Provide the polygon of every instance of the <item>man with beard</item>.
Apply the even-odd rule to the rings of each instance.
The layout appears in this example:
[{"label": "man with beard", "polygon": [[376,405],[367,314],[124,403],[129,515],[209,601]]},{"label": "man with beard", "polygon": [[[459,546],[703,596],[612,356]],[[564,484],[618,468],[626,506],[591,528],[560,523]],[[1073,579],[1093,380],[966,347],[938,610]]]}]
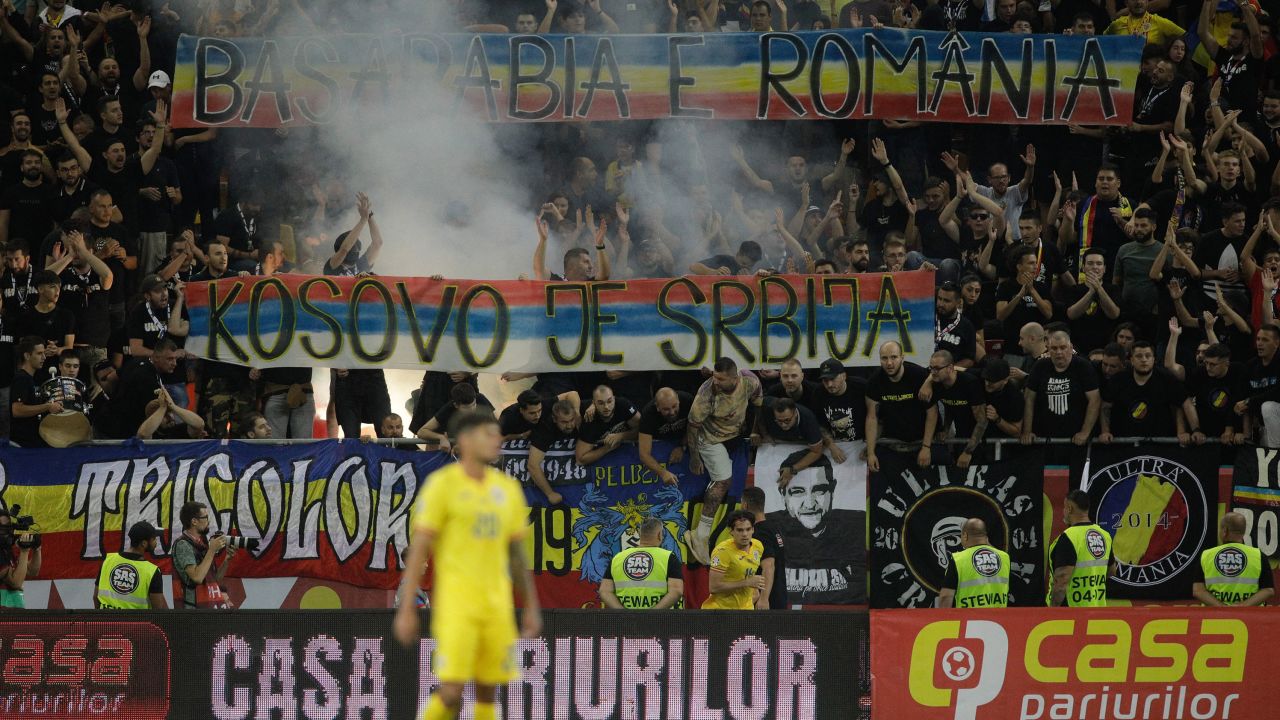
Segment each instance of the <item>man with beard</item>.
[{"label": "man with beard", "polygon": [[110,192],[122,215],[122,224],[135,231],[138,225],[138,199],[143,180],[155,167],[164,143],[164,136],[167,129],[167,104],[158,100],[156,109],[150,116],[155,126],[155,134],[151,147],[141,154],[129,157],[125,143],[118,140],[109,141],[97,158],[85,149],[67,124],[69,115],[64,102],[58,100],[55,112],[62,138],[79,162],[83,171],[95,182]]},{"label": "man with beard", "polygon": [[[175,607],[186,609],[227,607],[219,584],[224,577],[237,549],[229,544],[228,537],[220,534],[209,539],[211,517],[209,508],[201,502],[186,502],[178,514],[184,533],[173,541],[171,549],[175,577],[182,589],[181,602],[175,597]],[[216,563],[216,556],[225,549],[226,553],[221,563]]]},{"label": "man with beard", "polygon": [[1176,434],[1181,444],[1186,445],[1190,440],[1190,433],[1195,432],[1203,442],[1196,409],[1182,384],[1162,367],[1156,367],[1154,348],[1148,341],[1136,341],[1131,352],[1131,372],[1118,374],[1107,382],[1104,388],[1099,442],[1108,443],[1115,437],[1167,437]]},{"label": "man with beard", "polygon": [[547,498],[550,505],[560,505],[564,497],[553,489],[543,467],[543,460],[550,451],[559,451],[561,455],[574,448],[579,434],[579,416],[576,404],[567,399],[557,400],[552,406],[550,422],[543,422],[531,432],[528,456],[528,469],[530,480]]},{"label": "man with beard", "polygon": [[584,414],[584,422],[579,433],[575,450],[576,459],[580,466],[596,462],[617,448],[621,443],[636,440],[641,414],[628,399],[615,396],[612,389],[605,385],[596,386],[592,396],[592,404]]},{"label": "man with beard", "polygon": [[21,170],[24,152],[30,150],[40,153],[43,171],[47,174],[49,170],[43,151],[31,143],[32,121],[27,111],[19,110],[12,115],[10,125],[11,141],[0,153],[0,188],[8,188],[22,181],[23,177]]},{"label": "man with beard", "polygon": [[186,229],[181,234],[169,238],[167,242],[167,255],[152,271],[166,281],[171,287],[177,282],[190,283],[200,277],[204,271],[204,264],[208,262],[208,258],[195,241],[192,229]]},{"label": "man with beard", "polygon": [[840,246],[840,254],[845,271],[852,273],[866,273],[870,266],[870,245],[865,239],[845,240]]},{"label": "man with beard", "polygon": [[952,437],[961,438],[968,437],[968,441],[958,453],[955,464],[962,469],[967,468],[976,456],[980,465],[982,458],[980,445],[984,437],[988,423],[985,407],[985,394],[976,373],[957,371],[953,358],[947,350],[939,350],[932,355],[929,366],[930,378],[929,383],[933,394],[940,402],[945,414],[940,427],[945,434],[949,426],[955,428]]},{"label": "man with beard", "polygon": [[1238,5],[1243,22],[1232,22],[1225,47],[1220,45],[1213,33],[1213,20],[1219,3],[1210,0],[1203,1],[1197,30],[1205,51],[1216,63],[1218,76],[1222,84],[1222,95],[1228,102],[1230,108],[1242,111],[1241,120],[1251,121],[1256,111],[1258,93],[1264,74],[1264,42],[1254,6],[1247,2]]},{"label": "man with beard", "polygon": [[[858,547],[865,532],[865,512],[833,507],[837,481],[832,465],[824,456],[798,473],[782,491],[784,510],[770,513],[767,518],[779,524],[787,549],[786,583],[790,602],[802,604],[844,604],[865,602],[865,558],[850,552],[852,548]],[[807,451],[801,450],[787,457],[782,466],[795,465]]]},{"label": "man with beard", "polygon": [[1154,211],[1148,208],[1139,208],[1133,214],[1132,224],[1135,234],[1135,239],[1121,246],[1116,255],[1113,283],[1121,288],[1121,306],[1126,316],[1131,317],[1141,326],[1148,337],[1154,337],[1155,315],[1159,306],[1159,295],[1157,283],[1151,278],[1151,268],[1161,252],[1162,245],[1155,241],[1156,216]]},{"label": "man with beard", "polygon": [[120,553],[108,553],[99,571],[96,594],[94,599],[96,608],[126,610],[168,609],[163,592],[164,575],[157,566],[145,558],[149,555],[155,556],[161,531],[146,521],[135,523],[128,531],[130,549]]},{"label": "man with beard", "polygon": [[37,245],[53,227],[54,223],[51,192],[43,174],[44,155],[34,150],[20,151],[22,181],[9,187],[0,194],[0,244],[19,237]]},{"label": "man with beard", "polygon": [[[78,208],[87,208],[92,195],[99,187],[91,182],[83,175],[78,161],[72,153],[65,153],[56,162],[57,183],[52,198],[52,212],[55,222],[61,223],[68,219]],[[47,260],[53,253],[51,247],[41,251]]]},{"label": "man with beard", "polygon": [[[149,275],[141,283],[142,300],[128,316],[126,327],[130,357],[139,360],[149,357],[159,340],[169,338],[180,345],[188,334],[190,326],[189,321],[183,318],[182,308],[184,297],[181,287],[175,292],[175,301],[171,303],[168,288],[164,280],[155,275]],[[179,359],[174,370],[162,377],[165,388],[180,406],[186,407],[188,403],[186,388],[186,368],[181,358],[186,352],[180,351]]]},{"label": "man with beard", "polygon": [[[182,203],[182,195],[177,168],[171,160],[162,156],[157,158],[151,171],[143,174],[140,180],[138,210],[139,256],[141,267],[149,273],[165,254],[168,235],[173,229],[176,207]],[[145,119],[137,124],[137,145],[144,152],[149,150],[156,141],[156,126],[151,120]],[[268,275],[272,273],[257,272]]]},{"label": "man with beard", "polygon": [[837,443],[862,440],[865,435],[866,402],[865,398],[866,382],[863,378],[849,378],[842,363],[834,358],[828,358],[819,366],[820,387],[808,408],[816,415],[823,430],[824,442],[833,461],[837,464],[844,463],[845,455]]},{"label": "man with beard", "polygon": [[[693,398],[691,394],[664,386],[656,392],[652,401],[641,410],[638,432],[638,452],[641,463],[667,485],[678,485],[678,478],[667,468],[682,461],[685,451],[684,444],[687,431],[687,421]],[[653,440],[668,442],[674,445],[664,465],[653,456]]]},{"label": "man with beard", "polygon": [[[102,99],[109,98],[118,100],[122,107],[125,118],[136,118],[140,105],[140,95],[146,88],[148,77],[151,72],[150,63],[140,64],[127,85],[120,82],[121,78],[121,66],[115,57],[107,56],[98,61],[97,72],[97,82],[89,85],[81,104],[84,108],[97,108]],[[149,55],[147,42],[142,42],[138,47]]]},{"label": "man with beard", "polygon": [[[1067,215],[1060,229],[1059,246],[1065,249],[1076,248],[1081,257],[1086,248],[1095,247],[1102,251],[1108,264],[1112,264],[1117,250],[1128,240],[1124,228],[1132,212],[1130,201],[1121,194],[1121,182],[1118,167],[1109,163],[1103,163],[1098,169],[1095,179],[1095,194],[1085,198],[1074,212],[1074,216]],[[1077,267],[1080,260],[1072,256],[1068,264]]]},{"label": "man with beard", "polygon": [[953,282],[943,282],[935,292],[935,350],[946,350],[951,353],[957,366],[965,368],[973,367],[976,353],[976,331],[968,319],[961,314],[961,298],[959,286]]},{"label": "man with beard", "polygon": [[30,250],[26,239],[14,239],[5,246],[4,253],[6,270],[0,278],[0,291],[6,312],[15,315],[36,302],[37,296],[32,279],[34,271],[30,263]]},{"label": "man with beard", "polygon": [[880,346],[880,368],[871,375],[866,392],[866,422],[867,466],[869,471],[878,472],[880,464],[877,454],[877,442],[882,437],[892,439],[895,443],[890,446],[893,451],[906,452],[920,443],[916,456],[917,466],[924,467],[931,465],[931,448],[938,418],[937,406],[921,398],[919,394],[928,377],[928,372],[918,365],[904,360],[901,345],[895,341],[887,341]]},{"label": "man with beard", "polygon": [[1003,324],[1004,337],[1011,338],[1019,334],[1022,328],[1031,322],[1047,322],[1054,316],[1050,293],[1050,283],[1037,281],[1038,263],[1037,252],[1020,243],[1009,252],[1009,265],[1013,271],[1013,277],[999,283],[996,292],[996,319]]}]

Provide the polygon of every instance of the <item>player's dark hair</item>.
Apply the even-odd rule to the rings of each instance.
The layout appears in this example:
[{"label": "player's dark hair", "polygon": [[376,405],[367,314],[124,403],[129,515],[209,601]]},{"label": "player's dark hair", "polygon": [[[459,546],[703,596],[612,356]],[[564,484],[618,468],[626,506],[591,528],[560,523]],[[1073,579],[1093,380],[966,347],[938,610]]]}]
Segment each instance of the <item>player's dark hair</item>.
[{"label": "player's dark hair", "polygon": [[452,427],[452,434],[456,436],[460,436],[469,431],[482,426],[493,425],[498,423],[491,413],[468,411],[470,412],[457,413],[450,423]]},{"label": "player's dark hair", "polygon": [[726,525],[729,529],[733,529],[738,521],[746,521],[754,528],[756,522],[754,514],[745,510],[737,510],[730,513],[726,518]]}]

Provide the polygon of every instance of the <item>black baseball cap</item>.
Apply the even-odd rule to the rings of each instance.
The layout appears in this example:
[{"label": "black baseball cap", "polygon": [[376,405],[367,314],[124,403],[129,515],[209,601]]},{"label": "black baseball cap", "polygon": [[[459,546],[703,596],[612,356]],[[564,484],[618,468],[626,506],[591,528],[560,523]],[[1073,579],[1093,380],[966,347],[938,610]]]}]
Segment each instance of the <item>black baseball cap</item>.
[{"label": "black baseball cap", "polygon": [[128,535],[131,545],[135,546],[154,538],[162,537],[162,531],[150,523],[145,521],[141,521],[133,525],[129,530]]},{"label": "black baseball cap", "polygon": [[991,358],[985,364],[982,373],[983,380],[987,382],[996,383],[1007,379],[1010,375],[1010,367],[1006,359],[1000,358]]},{"label": "black baseball cap", "polygon": [[821,362],[819,374],[821,379],[831,379],[845,374],[845,368],[841,362],[833,357]]}]

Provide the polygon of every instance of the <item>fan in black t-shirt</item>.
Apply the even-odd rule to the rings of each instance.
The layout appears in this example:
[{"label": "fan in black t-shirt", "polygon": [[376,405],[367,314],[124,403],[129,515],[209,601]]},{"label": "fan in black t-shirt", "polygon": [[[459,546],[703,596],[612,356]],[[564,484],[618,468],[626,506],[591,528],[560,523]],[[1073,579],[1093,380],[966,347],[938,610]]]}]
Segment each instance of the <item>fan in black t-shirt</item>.
[{"label": "fan in black t-shirt", "polygon": [[[817,416],[825,435],[834,443],[860,440],[865,438],[866,400],[866,380],[848,376],[842,363],[834,358],[829,358],[820,365],[821,388],[816,392],[808,408]],[[843,453],[838,446],[832,444],[828,446],[833,460],[838,464],[844,461]]]},{"label": "fan in black t-shirt", "polygon": [[917,463],[923,468],[931,463],[931,448],[937,421],[937,409],[933,403],[922,401],[918,395],[928,376],[928,371],[915,364],[903,360],[901,345],[895,341],[887,341],[880,346],[880,368],[871,375],[866,390],[867,415],[866,420],[867,460],[868,469],[873,472],[878,471],[877,442],[882,437],[906,444],[922,443],[917,455]]},{"label": "fan in black t-shirt", "polygon": [[547,478],[543,464],[546,454],[554,452],[560,455],[573,454],[579,433],[579,417],[576,406],[571,401],[564,399],[555,402],[531,433],[528,455],[528,469],[531,480],[547,498],[551,505],[557,505],[563,501],[562,495],[554,491],[549,480],[558,478]]},{"label": "fan in black t-shirt", "polygon": [[824,441],[817,418],[808,408],[798,405],[789,398],[765,398],[760,420],[764,440],[782,443],[797,443],[807,446],[807,452],[794,461],[780,467],[778,482],[783,489],[801,471],[822,457]]},{"label": "fan in black t-shirt", "polygon": [[[1154,347],[1146,341],[1138,341],[1133,346],[1131,353],[1131,371],[1117,374],[1109,380],[1103,390],[1100,442],[1108,442],[1114,437],[1167,437],[1176,434],[1184,445],[1188,440],[1188,420],[1193,430],[1200,430],[1195,409],[1182,385],[1167,369],[1155,367]],[[1186,419],[1177,416],[1180,408],[1186,415]]]},{"label": "fan in black t-shirt", "polygon": [[1023,440],[1028,443],[1032,436],[1055,438],[1071,438],[1074,444],[1083,445],[1092,434],[1101,406],[1098,378],[1092,366],[1086,359],[1075,356],[1069,336],[1061,331],[1050,334],[1048,341],[1048,357],[1037,361],[1032,368],[1026,385],[1025,414],[1031,415],[1029,424],[1024,416]]},{"label": "fan in black t-shirt", "polygon": [[641,414],[628,399],[616,396],[608,386],[602,385],[597,387],[593,393],[591,406],[584,413],[584,421],[579,432],[575,451],[577,462],[581,465],[586,465],[597,461],[615,449],[623,442],[636,440]]},{"label": "fan in black t-shirt", "polygon": [[985,434],[987,423],[984,388],[976,373],[958,371],[949,352],[941,350],[934,353],[930,360],[930,368],[932,392],[941,405],[945,414],[939,425],[944,432],[950,427],[954,428],[953,438],[969,438],[968,443],[960,450],[956,458],[956,466],[967,468]]},{"label": "fan in black t-shirt", "polygon": [[666,461],[666,465],[679,463],[684,456],[689,413],[694,397],[689,393],[665,387],[659,389],[651,402],[644,407],[640,414],[637,439],[640,460],[643,465],[669,485],[678,484],[678,478],[653,456],[653,441],[657,440],[675,444]]},{"label": "fan in black t-shirt", "polygon": [[935,350],[946,350],[950,352],[956,364],[961,367],[972,367],[976,356],[976,329],[961,311],[962,304],[960,287],[956,283],[948,282],[938,287],[935,294]]},{"label": "fan in black t-shirt", "polygon": [[492,414],[494,408],[491,402],[482,394],[477,393],[470,383],[458,383],[453,386],[450,392],[450,402],[437,411],[433,417],[417,431],[416,436],[420,439],[437,442],[439,451],[448,452],[451,448],[451,421],[457,414],[480,411]]},{"label": "fan in black t-shirt", "polygon": [[518,396],[516,402],[503,410],[499,417],[499,425],[503,441],[528,440],[533,432],[548,414],[547,411],[556,398],[545,398],[532,390],[524,390]]},{"label": "fan in black t-shirt", "polygon": [[1235,403],[1246,398],[1249,393],[1245,366],[1241,363],[1231,362],[1231,351],[1223,344],[1213,344],[1204,350],[1203,365],[1192,370],[1186,381],[1187,390],[1194,401],[1200,430],[1208,437],[1219,437],[1224,445],[1237,444],[1243,440],[1242,418],[1233,411]]}]

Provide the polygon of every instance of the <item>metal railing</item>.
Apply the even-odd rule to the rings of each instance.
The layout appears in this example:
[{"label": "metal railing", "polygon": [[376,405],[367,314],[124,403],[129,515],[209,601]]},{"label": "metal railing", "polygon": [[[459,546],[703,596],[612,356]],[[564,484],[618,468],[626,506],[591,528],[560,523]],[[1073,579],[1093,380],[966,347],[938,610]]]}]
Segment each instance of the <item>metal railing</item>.
[{"label": "metal railing", "polygon": [[[373,444],[394,447],[436,446],[437,442],[418,438],[284,438],[250,439],[244,438],[216,439],[206,440],[167,439],[145,440],[130,439],[126,440],[95,439],[78,443],[71,447],[112,447],[134,442],[140,442],[147,445],[182,445],[197,442],[239,442],[257,445],[277,445],[281,446],[313,443],[335,439],[344,442]],[[1178,438],[1167,436],[1151,437],[1115,437],[1108,443],[1100,443],[1095,437],[1079,447],[1087,447],[1093,444],[1118,445],[1162,444],[1167,445],[1180,444]],[[1023,446],[1020,438],[984,438],[979,444],[993,446],[992,461],[1002,461],[1005,445]],[[1075,445],[1071,438],[1042,438],[1036,437],[1027,446],[1056,446]],[[921,441],[910,442],[889,438],[882,438],[877,441],[877,446],[919,446]],[[964,445],[969,442],[968,438],[954,437],[935,441],[933,444]],[[1222,445],[1221,438],[1209,435],[1201,445]]]}]

